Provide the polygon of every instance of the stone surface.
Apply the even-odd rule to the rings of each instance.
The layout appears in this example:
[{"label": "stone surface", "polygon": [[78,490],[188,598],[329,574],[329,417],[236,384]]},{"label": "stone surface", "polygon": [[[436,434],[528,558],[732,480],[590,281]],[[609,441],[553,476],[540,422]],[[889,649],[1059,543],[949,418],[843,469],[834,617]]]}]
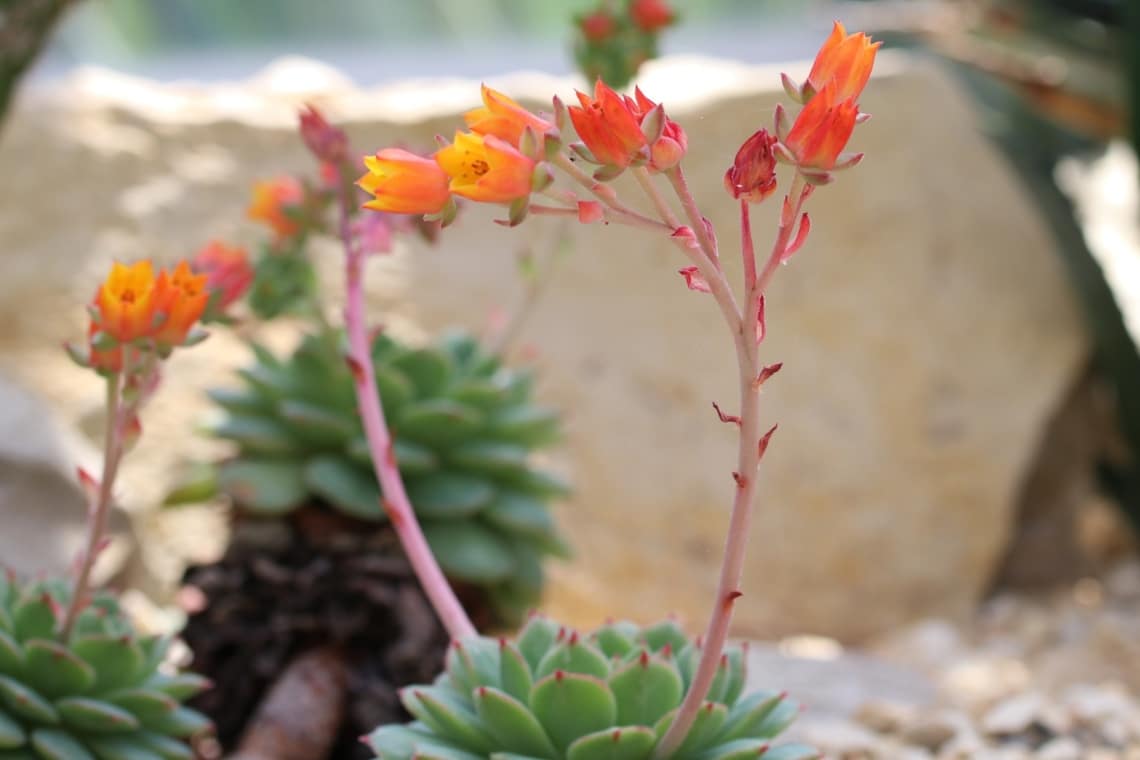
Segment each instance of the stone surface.
[{"label": "stone surface", "polygon": [[[859,130],[854,146],[870,155],[864,165],[812,198],[813,236],[772,289],[765,355],[785,366],[765,391],[764,420],[781,426],[768,455],[736,630],[741,635],[780,635],[807,630],[854,640],[924,615],[961,616],[977,601],[1003,553],[1016,495],[1043,426],[1088,352],[1078,317],[1042,225],[974,124],[966,99],[943,74],[887,57],[862,106],[877,116]],[[185,255],[213,235],[251,243],[261,235],[241,220],[248,184],[254,179],[310,165],[287,123],[301,97],[322,101],[333,117],[350,117],[353,141],[362,151],[398,142],[427,145],[435,133],[449,133],[478,92],[473,82],[414,83],[370,94],[315,76],[272,78],[275,87],[166,87],[88,73],[52,96],[27,98],[11,117],[0,145],[0,237],[7,250],[0,287],[0,368],[35,387],[73,421],[98,413],[98,383],[59,357],[58,343],[83,329],[80,306],[112,258]],[[693,622],[706,615],[732,491],[733,436],[710,412],[711,399],[733,408],[734,359],[711,300],[685,290],[675,271],[682,263],[665,242],[626,229],[566,227],[574,246],[522,336],[538,352],[544,397],[568,411],[569,439],[557,459],[577,484],[576,498],[559,513],[577,559],[555,570],[548,606],[553,613],[586,626],[616,612],[649,621],[672,609]],[[486,209],[468,209],[437,250],[406,250],[372,264],[370,295],[377,318],[429,332],[454,324],[480,325],[491,310],[521,298],[514,262],[518,248],[553,244],[557,225],[529,222],[516,232],[489,224]],[[720,187],[723,170],[741,139],[768,121],[778,97],[776,71],[684,59],[658,64],[642,83],[689,131],[687,171],[699,201],[720,231],[728,267],[733,267],[735,209]],[[126,467],[124,500],[152,504],[176,460],[205,446],[191,431],[205,409],[199,389],[246,359],[233,339],[218,335],[172,365],[166,390],[144,421],[151,437]],[[522,95],[556,91],[568,97],[572,82],[540,79],[501,84]],[[776,204],[756,214],[756,230],[770,230]],[[336,288],[338,254],[326,245],[331,287]]]},{"label": "stone surface", "polygon": [[[84,540],[86,503],[76,477],[76,468],[81,465],[97,473],[98,456],[77,431],[68,428],[39,396],[0,372],[0,515],[4,524],[0,534],[0,564],[26,575],[67,571]],[[116,510],[111,521],[113,541],[96,571],[103,577],[122,565],[130,545],[128,526],[122,514]]]}]

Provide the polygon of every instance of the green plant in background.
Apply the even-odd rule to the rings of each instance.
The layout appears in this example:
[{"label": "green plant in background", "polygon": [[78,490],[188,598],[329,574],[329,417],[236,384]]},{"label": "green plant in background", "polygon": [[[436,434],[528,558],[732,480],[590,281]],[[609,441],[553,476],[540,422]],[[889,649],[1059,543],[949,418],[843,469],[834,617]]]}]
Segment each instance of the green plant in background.
[{"label": "green plant in background", "polygon": [[[567,493],[561,481],[533,466],[533,451],[559,439],[559,414],[533,403],[533,372],[506,367],[469,335],[455,332],[430,346],[411,348],[382,333],[372,341],[373,367],[397,437],[394,454],[429,542],[451,579],[484,587],[503,622],[517,621],[526,610],[537,603],[543,584],[543,558],[567,553],[549,511],[549,500]],[[236,456],[218,465],[217,486],[251,515],[279,516],[308,504],[325,503],[351,517],[378,522],[387,521],[356,407],[352,375],[344,360],[343,335],[334,331],[307,336],[292,355],[282,360],[256,345],[257,362],[240,372],[244,388],[210,391],[211,398],[228,413],[213,433],[238,445]]]},{"label": "green plant in background", "polygon": [[191,674],[170,674],[161,667],[170,641],[164,637],[137,635],[112,593],[97,593],[77,617],[68,640],[57,636],[64,610],[70,606],[74,592],[69,583],[61,581],[18,582],[11,574],[0,573],[0,758],[14,760],[189,760],[195,755],[183,740],[208,728],[207,718],[180,704],[209,685],[205,679]]},{"label": "green plant in background", "polygon": [[[1072,200],[1056,185],[1057,166],[1064,158],[1097,155],[1112,139],[1130,139],[1134,150],[1140,149],[1140,120],[1134,115],[1140,99],[1140,58],[1135,40],[1140,39],[1140,5],[1124,0],[987,0],[969,13],[964,2],[948,6],[962,13],[941,16],[941,23],[920,34],[898,34],[900,41],[918,42],[950,61],[989,115],[983,127],[1011,164],[1051,230],[1094,340],[1097,367],[1114,387],[1120,428],[1134,453],[1140,451],[1140,338],[1130,333],[1117,300],[1118,284],[1110,283],[1090,248]],[[1140,467],[1135,463],[1105,462],[1102,469],[1104,481],[1136,529],[1140,531]]]},{"label": "green plant in background", "polygon": [[[513,642],[478,639],[454,643],[449,650],[445,670],[434,684],[403,688],[400,698],[416,722],[379,728],[366,739],[382,760],[401,760],[412,757],[453,758],[492,757],[590,760],[646,757],[669,726],[693,677],[700,650],[676,623],[669,621],[643,628],[628,622],[610,623],[585,636],[538,616],[532,618]],[[797,716],[800,707],[783,694],[759,690],[742,697],[746,675],[745,654],[740,647],[728,647],[698,718],[675,756],[714,760],[753,758],[792,760],[818,757],[815,749],[794,743],[773,747],[771,743]]]},{"label": "green plant in background", "polygon": [[75,4],[77,0],[1,0],[0,5],[0,125],[2,125],[19,83],[41,52],[69,7]]},{"label": "green plant in background", "polygon": [[658,37],[662,30],[676,23],[677,15],[665,0],[602,0],[593,10],[575,17],[574,57],[579,69],[588,80],[601,79],[614,88],[623,88],[630,83],[643,63],[658,56]]}]

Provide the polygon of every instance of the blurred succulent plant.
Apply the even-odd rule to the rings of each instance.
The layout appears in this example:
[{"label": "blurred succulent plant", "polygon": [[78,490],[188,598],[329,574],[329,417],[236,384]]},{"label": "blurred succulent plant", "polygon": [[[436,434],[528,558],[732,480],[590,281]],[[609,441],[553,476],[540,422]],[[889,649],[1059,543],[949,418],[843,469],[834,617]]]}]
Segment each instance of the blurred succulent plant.
[{"label": "blurred succulent plant", "polygon": [[[549,511],[548,502],[568,490],[561,481],[531,465],[533,451],[559,438],[559,415],[532,402],[532,373],[502,366],[498,358],[484,352],[472,336],[455,333],[428,347],[410,348],[381,333],[373,340],[372,351],[378,384],[397,438],[393,452],[429,542],[450,577],[483,587],[503,622],[513,621],[537,602],[543,583],[542,557],[567,553]],[[248,514],[269,516],[283,515],[313,502],[324,502],[350,517],[381,522],[387,519],[357,413],[352,376],[343,356],[339,331],[309,335],[287,360],[256,346],[256,363],[241,372],[244,388],[211,391],[212,399],[227,412],[213,432],[239,445],[237,455],[217,468],[217,486]]]},{"label": "blurred succulent plant", "polygon": [[665,0],[626,0],[616,3],[611,0],[602,0],[593,10],[575,17],[576,37],[574,43],[574,56],[579,69],[588,80],[601,79],[612,87],[623,88],[634,79],[642,63],[658,56],[658,37],[661,30],[676,23],[677,15]]},{"label": "blurred succulent plant", "polygon": [[59,641],[59,620],[72,595],[69,582],[39,581],[22,583],[10,574],[0,573],[0,757],[8,760],[189,760],[194,754],[184,740],[208,727],[208,719],[180,703],[208,686],[205,679],[191,674],[170,675],[159,669],[169,644],[167,638],[138,636],[110,593],[96,593],[88,607],[77,617],[68,642]]},{"label": "blurred succulent plant", "polygon": [[[585,637],[538,615],[530,619],[515,642],[479,638],[453,643],[448,652],[445,672],[431,685],[406,687],[400,694],[404,705],[417,721],[407,725],[388,725],[375,730],[366,740],[382,760],[494,758],[504,760],[531,758],[594,760],[605,758],[640,760],[650,758],[689,686],[700,650],[672,620],[643,628],[628,622],[609,623]],[[719,671],[697,720],[673,757],[718,760],[761,758],[768,760],[805,760],[818,757],[818,751],[801,744],[772,745],[772,740],[792,722],[800,708],[781,693],[757,691],[742,697],[746,674],[745,651],[735,646],[724,653]]]}]

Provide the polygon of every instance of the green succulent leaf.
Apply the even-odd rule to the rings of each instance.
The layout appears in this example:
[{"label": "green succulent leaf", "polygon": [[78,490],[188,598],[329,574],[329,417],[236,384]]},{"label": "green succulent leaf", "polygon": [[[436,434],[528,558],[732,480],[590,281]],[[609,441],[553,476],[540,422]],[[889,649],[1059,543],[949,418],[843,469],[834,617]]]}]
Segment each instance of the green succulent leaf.
[{"label": "green succulent leaf", "polygon": [[496,743],[495,749],[541,758],[557,758],[557,752],[542,726],[524,703],[504,692],[491,687],[481,687],[475,691],[475,707],[479,718]]},{"label": "green succulent leaf", "polygon": [[476,583],[491,583],[508,578],[514,569],[514,560],[509,546],[502,537],[475,521],[436,521],[423,523],[423,531],[433,553],[439,560],[444,571],[451,576]]},{"label": "green succulent leaf", "polygon": [[617,708],[613,694],[604,682],[593,676],[559,671],[537,682],[532,690],[529,702],[531,709],[559,751],[565,751],[570,744],[580,737],[615,725]]},{"label": "green succulent leaf", "polygon": [[85,746],[67,732],[56,729],[41,729],[32,732],[30,743],[43,760],[95,760],[94,756],[89,752]]},{"label": "green succulent leaf", "polygon": [[211,388],[206,391],[207,396],[216,404],[229,412],[237,414],[250,413],[257,415],[262,415],[273,411],[273,400],[250,388]]},{"label": "green succulent leaf", "polygon": [[607,729],[580,737],[569,746],[567,752],[567,760],[644,760],[650,756],[657,740],[657,736],[651,728],[639,725],[624,725]]},{"label": "green succulent leaf", "polygon": [[211,686],[210,681],[202,676],[191,673],[184,673],[173,675],[161,673],[155,673],[143,684],[143,688],[152,689],[167,695],[178,701],[184,701],[200,693]]},{"label": "green succulent leaf", "polygon": [[375,477],[368,471],[343,458],[329,455],[317,457],[307,463],[304,469],[304,481],[310,491],[326,500],[348,515],[368,520],[384,520],[386,516],[381,505],[381,491]]},{"label": "green succulent leaf", "polygon": [[683,696],[684,688],[681,677],[674,665],[665,662],[643,650],[637,660],[627,664],[610,676],[609,683],[617,701],[618,713],[617,721],[622,724],[655,725],[661,718],[679,705]]},{"label": "green succulent leaf", "polygon": [[747,676],[747,665],[746,652],[739,646],[732,646],[727,649],[726,656],[728,663],[728,676],[720,701],[728,705],[735,704],[743,691]]},{"label": "green succulent leaf", "polygon": [[448,649],[445,660],[445,671],[451,680],[451,685],[464,701],[471,702],[476,689],[485,686],[499,686],[499,678],[501,666],[501,649],[498,643],[490,639],[481,637],[474,637],[454,642]]},{"label": "green succulent leaf", "polygon": [[590,635],[607,658],[615,658],[623,659],[632,652],[637,645],[637,639],[640,633],[640,627],[633,623],[626,621],[618,621],[602,626]]},{"label": "green succulent leaf", "polygon": [[71,728],[84,732],[103,733],[122,733],[140,728],[139,720],[129,712],[108,702],[96,699],[83,697],[71,697],[56,701],[55,705],[64,724]]},{"label": "green succulent leaf", "polygon": [[0,710],[0,750],[16,748],[23,746],[28,738],[20,722],[4,710]]},{"label": "green succulent leaf", "polygon": [[[728,710],[725,705],[706,701],[698,711],[696,717],[685,738],[675,752],[677,757],[684,757],[710,744],[718,734],[726,721]],[[658,722],[655,726],[655,731],[659,737],[664,735],[676,715],[677,710],[673,710]]]},{"label": "green succulent leaf", "polygon": [[480,474],[500,475],[526,469],[529,455],[528,449],[520,445],[495,441],[473,441],[453,448],[446,454],[449,463],[462,469]]},{"label": "green succulent leaf", "polygon": [[59,716],[53,705],[33,690],[11,677],[0,675],[0,700],[7,709],[8,714],[41,724],[54,725],[59,722]]},{"label": "green succulent leaf", "polygon": [[394,426],[399,436],[404,436],[418,442],[435,445],[447,445],[467,438],[476,432],[484,417],[478,410],[447,399],[432,399],[410,403],[402,408]]},{"label": "green succulent leaf", "polygon": [[793,701],[785,699],[775,706],[758,726],[751,732],[753,736],[772,738],[779,734],[793,722],[799,713],[799,704]]},{"label": "green succulent leaf", "polygon": [[562,671],[593,676],[599,679],[604,679],[609,675],[610,669],[607,658],[599,650],[589,643],[576,632],[571,632],[546,653],[535,669],[535,678],[540,680],[558,671]]},{"label": "green succulent leaf", "polygon": [[432,398],[442,393],[453,369],[450,356],[443,350],[430,347],[409,351],[393,359],[390,364],[411,380],[418,393],[418,398]]},{"label": "green succulent leaf", "polygon": [[95,674],[94,690],[98,693],[102,693],[133,686],[143,674],[145,658],[141,648],[127,637],[105,636],[94,635],[77,639],[72,645],[72,651],[94,668]]},{"label": "green succulent leaf", "polygon": [[233,441],[249,454],[274,455],[282,455],[292,453],[294,448],[293,436],[288,426],[273,417],[244,414],[229,416],[212,427],[211,432],[217,437]]},{"label": "green succulent leaf", "polygon": [[143,746],[135,740],[133,736],[108,736],[89,737],[87,744],[99,760],[165,760],[161,755]]},{"label": "green succulent leaf", "polygon": [[517,646],[503,639],[500,644],[500,675],[499,682],[503,691],[521,702],[526,703],[533,685],[533,678],[531,668]]},{"label": "green succulent leaf", "polygon": [[366,741],[382,760],[409,760],[429,755],[436,756],[443,752],[460,753],[452,756],[464,760],[483,760],[482,756],[466,752],[437,734],[433,734],[422,724],[414,724],[410,726],[394,725],[382,726],[369,735]]},{"label": "green succulent leaf", "polygon": [[161,723],[168,716],[178,708],[179,704],[174,698],[160,691],[149,689],[138,688],[119,691],[106,696],[106,700],[116,706],[134,715],[145,728]]},{"label": "green succulent leaf", "polygon": [[513,487],[517,490],[543,499],[560,498],[568,496],[570,492],[569,486],[561,479],[549,473],[537,470],[513,471],[509,473],[504,473],[501,477],[502,482]]},{"label": "green succulent leaf", "polygon": [[769,691],[756,691],[746,696],[733,705],[717,740],[721,742],[725,742],[737,739],[772,736],[760,733],[767,719],[778,706],[786,700],[785,695]]},{"label": "green succulent leaf", "polygon": [[25,643],[24,649],[26,665],[27,682],[39,693],[50,699],[72,694],[77,694],[87,691],[95,683],[95,672],[91,665],[78,657],[65,647],[53,641],[34,639]]},{"label": "green succulent leaf", "polygon": [[223,463],[219,470],[219,483],[223,491],[229,494],[237,504],[256,512],[268,514],[282,514],[302,504],[308,494],[304,479],[304,467],[300,462],[289,460],[274,460],[240,459]]},{"label": "green succulent leaf", "polygon": [[30,747],[16,749],[6,750],[0,749],[0,760],[42,760]]},{"label": "green succulent leaf", "polygon": [[674,653],[680,653],[689,643],[689,638],[677,622],[670,618],[645,628],[642,632],[642,638],[654,652],[669,646]]},{"label": "green succulent leaf", "polygon": [[373,368],[378,393],[382,401],[385,412],[389,417],[395,417],[414,397],[416,392],[413,384],[405,375],[391,367],[378,365]]},{"label": "green succulent leaf", "polygon": [[0,631],[0,673],[19,674],[23,672],[24,664],[24,656],[21,647],[13,637],[4,631]]},{"label": "green succulent leaf", "polygon": [[492,410],[506,402],[506,396],[502,385],[486,379],[478,378],[468,378],[451,388],[448,395],[455,400],[461,403],[487,412]]},{"label": "green succulent leaf", "polygon": [[465,748],[480,754],[486,754],[494,749],[494,740],[487,733],[473,709],[455,697],[454,692],[436,687],[410,687],[401,691],[401,701],[407,711],[438,733],[452,739]]},{"label": "green succulent leaf", "polygon": [[148,729],[171,736],[183,738],[195,735],[209,728],[211,724],[208,718],[194,710],[184,706],[180,706],[164,716],[160,716],[148,722]]},{"label": "green succulent leaf", "polygon": [[484,519],[490,524],[503,530],[525,536],[554,536],[556,532],[554,520],[545,502],[533,496],[508,489],[499,489],[492,502],[483,511]]},{"label": "green succulent leaf", "polygon": [[417,515],[425,519],[454,519],[470,517],[478,513],[491,502],[495,495],[495,487],[485,479],[476,476],[453,472],[440,472],[428,476],[410,479],[407,485],[408,495]]},{"label": "green succulent leaf", "polygon": [[186,743],[162,734],[148,731],[142,731],[133,736],[141,747],[158,755],[165,760],[193,760],[194,754]]},{"label": "green succulent leaf", "polygon": [[21,599],[14,609],[12,617],[14,622],[16,638],[23,641],[35,638],[48,639],[54,635],[57,623],[54,601],[47,592],[42,592]]},{"label": "green succulent leaf", "polygon": [[532,670],[536,669],[538,664],[557,639],[562,628],[558,623],[542,615],[533,615],[526,623],[518,637],[517,644],[519,650]]},{"label": "green succulent leaf", "polygon": [[495,436],[531,447],[543,446],[559,441],[560,415],[553,410],[535,406],[511,406],[497,413],[488,422],[490,432]]},{"label": "green succulent leaf", "polygon": [[399,469],[405,475],[423,474],[431,472],[439,466],[439,460],[431,448],[409,441],[396,440],[393,445],[393,449]]},{"label": "green succulent leaf", "polygon": [[291,399],[283,401],[279,406],[278,411],[281,418],[293,426],[303,435],[323,444],[338,444],[351,437],[356,431],[358,424],[355,418],[339,412],[330,410],[327,406],[311,402]]}]

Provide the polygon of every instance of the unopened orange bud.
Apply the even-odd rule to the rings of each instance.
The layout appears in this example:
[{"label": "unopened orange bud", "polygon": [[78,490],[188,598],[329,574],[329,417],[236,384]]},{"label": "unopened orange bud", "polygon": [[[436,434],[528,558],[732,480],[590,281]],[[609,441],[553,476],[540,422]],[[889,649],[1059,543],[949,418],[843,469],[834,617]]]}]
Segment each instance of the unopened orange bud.
[{"label": "unopened orange bud", "polygon": [[836,102],[859,97],[870,76],[877,50],[882,42],[871,42],[870,37],[863,33],[848,35],[840,22],[835,21],[832,32],[818,53],[803,89],[806,100],[821,91],[830,83],[834,83]]},{"label": "unopened orange bud", "polygon": [[521,153],[507,142],[493,135],[457,132],[454,141],[436,152],[435,161],[450,179],[448,187],[452,193],[478,202],[509,203],[528,196],[532,192],[536,162]]},{"label": "unopened orange bud", "polygon": [[752,203],[761,202],[772,194],[777,188],[776,160],[772,149],[778,139],[762,128],[748,138],[738,150],[733,163],[726,172],[724,182],[726,189],[736,199],[742,199]]},{"label": "unopened orange bud", "polygon": [[554,124],[528,111],[511,98],[484,85],[480,89],[484,105],[464,113],[464,119],[469,129],[476,134],[493,135],[518,148],[523,131],[529,126],[540,136],[553,128]]},{"label": "unopened orange bud", "polygon": [[270,180],[255,182],[253,189],[253,196],[246,213],[248,219],[262,222],[271,228],[279,238],[289,238],[300,230],[299,222],[289,216],[288,210],[300,207],[304,200],[304,188],[298,180],[289,176],[282,176]]},{"label": "unopened orange bud", "polygon": [[793,156],[799,169],[810,169],[824,172],[835,168],[836,160],[851,137],[859,112],[854,98],[837,100],[837,85],[833,82],[811,98],[798,115],[783,144]]},{"label": "unopened orange bud", "polygon": [[[636,88],[634,98],[623,96],[626,104],[636,117],[643,133],[650,142],[649,159],[649,167],[651,171],[662,172],[674,167],[679,163],[687,151],[687,135],[678,123],[668,117],[660,106],[643,94],[640,88]],[[659,128],[651,129],[646,119],[660,119]]]},{"label": "unopened orange bud", "polygon": [[364,208],[394,213],[423,215],[440,213],[449,202],[448,176],[434,160],[417,155],[402,149],[390,148],[382,150],[374,156],[366,156],[363,160],[369,172],[357,181],[358,186],[373,195],[374,199],[365,203]]}]

